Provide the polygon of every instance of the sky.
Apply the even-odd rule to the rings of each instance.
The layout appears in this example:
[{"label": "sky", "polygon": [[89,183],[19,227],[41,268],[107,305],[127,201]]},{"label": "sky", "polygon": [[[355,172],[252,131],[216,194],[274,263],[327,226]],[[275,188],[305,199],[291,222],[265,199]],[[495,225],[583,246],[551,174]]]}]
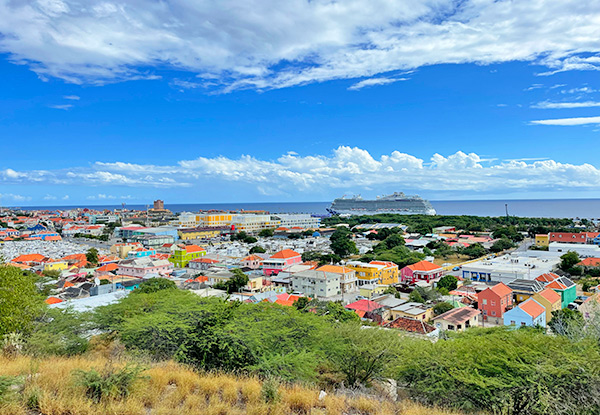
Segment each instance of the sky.
[{"label": "sky", "polygon": [[525,2],[481,0],[286,0],[219,0],[106,1],[92,0],[0,0],[0,205],[9,206],[145,204],[159,198],[169,203],[328,201],[345,194],[368,197],[400,191],[436,200],[600,198],[600,1],[530,0]]}]

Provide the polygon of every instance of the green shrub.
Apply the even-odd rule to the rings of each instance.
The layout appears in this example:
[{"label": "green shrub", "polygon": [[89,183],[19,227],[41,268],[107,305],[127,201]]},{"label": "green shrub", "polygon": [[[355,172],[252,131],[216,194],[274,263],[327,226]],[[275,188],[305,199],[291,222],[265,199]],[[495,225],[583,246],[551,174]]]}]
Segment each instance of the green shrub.
[{"label": "green shrub", "polygon": [[280,397],[279,388],[279,382],[273,378],[269,378],[263,382],[262,387],[261,394],[266,403],[273,403],[279,401]]},{"label": "green shrub", "polygon": [[145,369],[136,365],[128,365],[120,369],[107,368],[101,373],[94,369],[88,371],[80,370],[73,371],[77,384],[85,388],[87,397],[97,402],[107,398],[124,398],[129,395],[130,389],[134,382],[141,378],[141,372]]}]

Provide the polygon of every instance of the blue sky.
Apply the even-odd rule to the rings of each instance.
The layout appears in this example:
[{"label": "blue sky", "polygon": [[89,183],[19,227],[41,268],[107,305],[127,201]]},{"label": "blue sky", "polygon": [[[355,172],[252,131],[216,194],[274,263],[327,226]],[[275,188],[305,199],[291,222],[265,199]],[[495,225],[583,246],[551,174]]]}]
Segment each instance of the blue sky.
[{"label": "blue sky", "polygon": [[288,3],[261,1],[211,3],[179,0],[147,6],[142,1],[98,1],[44,0],[16,2],[0,0],[0,138],[3,146],[0,167],[0,204],[29,205],[147,203],[158,197],[170,202],[326,201],[343,194],[360,193],[367,197],[394,191],[414,192],[433,200],[598,197],[600,193],[600,82],[600,39],[597,35],[600,5],[586,1],[487,2],[352,0],[342,3],[294,0]]}]

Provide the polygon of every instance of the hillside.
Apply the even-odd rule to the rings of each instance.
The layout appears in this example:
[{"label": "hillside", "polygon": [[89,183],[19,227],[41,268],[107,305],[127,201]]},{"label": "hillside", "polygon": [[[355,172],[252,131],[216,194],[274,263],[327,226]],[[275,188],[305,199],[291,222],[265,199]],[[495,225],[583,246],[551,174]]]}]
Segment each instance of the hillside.
[{"label": "hillside", "polygon": [[[408,415],[439,415],[456,413],[421,406],[407,401],[398,403],[376,397],[346,396],[329,394],[319,401],[319,389],[290,384],[282,385],[270,382],[264,383],[254,377],[237,377],[223,374],[199,373],[174,362],[147,365],[137,376],[132,361],[125,359],[111,359],[96,355],[85,355],[81,357],[36,359],[25,355],[14,358],[0,357],[0,414],[5,415],[67,415],[116,414],[141,415],[196,414],[219,415],[265,414],[280,415],[292,414],[371,415],[401,414]],[[85,386],[80,371],[86,371],[89,375],[91,368],[103,375],[103,380],[88,378]],[[131,379],[124,373],[133,373]],[[113,372],[112,378],[105,375]]]}]

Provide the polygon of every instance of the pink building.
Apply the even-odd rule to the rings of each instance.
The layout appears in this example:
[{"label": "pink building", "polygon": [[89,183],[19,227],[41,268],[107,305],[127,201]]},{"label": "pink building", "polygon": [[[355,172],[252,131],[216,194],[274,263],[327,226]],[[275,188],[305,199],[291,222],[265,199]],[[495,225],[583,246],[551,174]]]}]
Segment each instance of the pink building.
[{"label": "pink building", "polygon": [[258,269],[260,268],[262,264],[263,258],[255,254],[253,254],[246,257],[242,260],[242,265],[247,268],[254,269]]},{"label": "pink building", "polygon": [[407,282],[414,283],[418,281],[425,281],[428,283],[433,280],[442,276],[443,271],[442,267],[427,261],[423,260],[414,264],[406,266],[400,270],[401,278],[401,282]]},{"label": "pink building", "polygon": [[483,320],[490,320],[498,324],[503,324],[500,320],[503,316],[505,312],[513,307],[513,290],[503,283],[499,283],[491,288],[487,288],[478,294],[478,309],[482,312]]},{"label": "pink building", "polygon": [[286,249],[273,254],[270,258],[264,259],[262,263],[263,267],[263,271],[264,275],[268,276],[272,275],[276,275],[285,268],[298,263],[302,261],[300,254],[292,250]]},{"label": "pink building", "polygon": [[120,275],[126,275],[143,278],[144,277],[156,274],[162,276],[166,276],[171,274],[173,270],[173,264],[167,260],[157,260],[146,257],[139,258],[121,261],[118,265],[117,274]]}]

